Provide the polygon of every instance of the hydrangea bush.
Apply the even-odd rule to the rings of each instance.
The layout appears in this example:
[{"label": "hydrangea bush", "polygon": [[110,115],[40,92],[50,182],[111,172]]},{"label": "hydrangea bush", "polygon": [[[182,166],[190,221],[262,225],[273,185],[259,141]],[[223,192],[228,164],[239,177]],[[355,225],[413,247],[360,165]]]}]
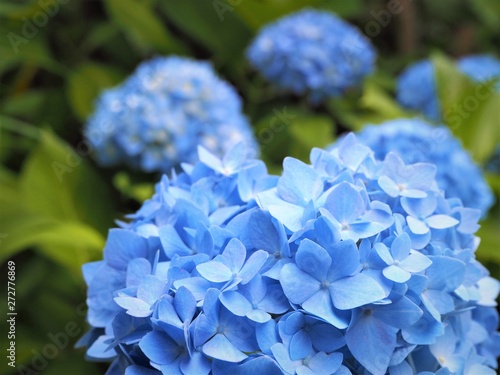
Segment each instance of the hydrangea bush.
[{"label": "hydrangea bush", "polygon": [[350,134],[333,150],[312,149],[309,165],[291,157],[284,160],[284,172],[280,178],[268,175],[262,161],[246,159],[243,145],[236,145],[221,160],[200,146],[198,163],[183,166],[183,173],[163,177],[156,187],[156,194],[120,228],[110,230],[102,261],[86,264],[83,269],[88,288],[88,320],[93,329],[81,340],[89,359],[113,361],[107,374],[312,374],[494,374],[500,349],[499,321],[495,301],[500,285],[475,258],[480,211],[464,206],[458,198],[448,198],[436,184],[436,166],[424,163],[406,164],[396,153],[388,153],[383,160],[377,159],[373,151]]},{"label": "hydrangea bush", "polygon": [[[437,93],[437,85],[433,63],[429,60],[422,60],[408,67],[400,76],[397,83],[397,101],[406,108],[422,112],[428,118],[435,121],[439,121],[441,117],[439,99]],[[457,60],[457,68],[463,73],[476,82],[482,82],[500,77],[500,61],[492,56],[488,55],[473,55],[463,57]],[[497,87],[500,92],[500,82]]]},{"label": "hydrangea bush", "polygon": [[364,77],[373,71],[376,53],[370,42],[358,29],[331,13],[306,9],[285,17],[264,27],[257,36],[247,51],[247,56],[250,62],[262,75],[281,89],[297,94],[308,94],[312,101],[317,102],[327,97],[340,95],[348,88],[358,85]]},{"label": "hydrangea bush", "polygon": [[407,163],[427,162],[435,164],[437,168],[436,178],[439,188],[443,190],[446,198],[460,198],[464,206],[479,209],[484,217],[494,202],[494,195],[486,181],[482,171],[475,163],[469,154],[445,126],[434,126],[420,119],[398,119],[385,122],[379,125],[367,125],[358,135],[360,141],[371,147],[377,159],[383,159],[389,152],[395,152]]},{"label": "hydrangea bush", "polygon": [[147,171],[167,171],[183,162],[194,162],[196,155],[194,151],[199,143],[221,157],[234,144],[244,140],[249,143],[249,148],[255,152],[258,148],[250,126],[242,111],[241,100],[233,87],[218,77],[209,63],[178,57],[158,57],[141,64],[134,73],[120,86],[107,90],[98,98],[96,111],[86,125],[85,134],[95,151],[96,158],[102,165],[109,166],[125,163],[132,167]]}]

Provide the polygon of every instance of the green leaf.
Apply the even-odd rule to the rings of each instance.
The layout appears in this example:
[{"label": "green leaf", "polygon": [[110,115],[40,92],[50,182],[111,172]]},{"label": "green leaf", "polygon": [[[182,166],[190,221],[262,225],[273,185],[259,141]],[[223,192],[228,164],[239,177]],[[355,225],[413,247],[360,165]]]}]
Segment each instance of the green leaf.
[{"label": "green leaf", "polygon": [[[172,37],[159,19],[158,19],[153,10],[147,3],[135,0],[105,0],[106,8],[110,16],[123,31],[133,37],[139,44],[149,46],[161,53],[178,53],[183,51],[183,47]],[[185,22],[190,22],[190,20],[185,20]]]},{"label": "green leaf", "polygon": [[349,17],[354,15],[362,9],[362,4],[361,0],[338,1],[324,0],[296,0],[292,1],[282,0],[247,0],[235,1],[217,0],[212,3],[223,3],[227,5],[226,9],[223,5],[219,5],[222,10],[228,9],[227,14],[234,11],[242,17],[253,30],[257,30],[263,26],[279,18],[306,7],[325,9],[333,12],[342,17]]},{"label": "green leaf", "polygon": [[500,22],[499,24],[498,19],[500,12],[500,2],[497,0],[469,0],[469,4],[473,10],[480,19],[486,26],[492,30],[496,31],[500,30]]},{"label": "green leaf", "polygon": [[263,158],[268,162],[280,166],[284,157],[289,156],[298,158],[304,161],[308,161],[310,152],[313,147],[324,147],[332,143],[334,140],[335,127],[332,119],[326,116],[315,115],[298,108],[284,106],[280,109],[274,108],[272,112],[257,122],[256,129],[257,137],[260,143]]},{"label": "green leaf", "polygon": [[387,120],[396,118],[407,117],[408,115],[387,93],[374,82],[368,79],[365,83],[363,95],[361,99],[361,103],[364,108],[371,110],[381,116],[386,118]]},{"label": "green leaf", "polygon": [[105,232],[112,222],[114,214],[108,188],[92,168],[86,159],[87,155],[83,154],[80,156],[76,151],[48,131],[41,131],[40,142],[30,155],[24,164],[20,178],[20,189],[24,207],[31,212],[52,219],[64,222],[68,220],[81,221],[89,224]]},{"label": "green leaf", "polygon": [[481,227],[477,233],[477,235],[481,240],[479,247],[476,253],[479,260],[486,261],[493,261],[500,264],[500,259],[499,242],[498,235],[500,232],[500,219],[499,215],[490,215],[487,220],[486,220],[481,223]]},{"label": "green leaf", "polygon": [[144,202],[145,200],[150,198],[154,193],[154,184],[145,182],[133,182],[131,178],[127,172],[118,172],[113,178],[113,183],[116,188],[124,195],[135,200],[140,203]]},{"label": "green leaf", "polygon": [[183,1],[165,1],[161,3],[167,18],[180,29],[200,43],[207,47],[215,53],[215,57],[222,56],[225,62],[231,62],[235,63],[243,58],[243,51],[248,45],[252,36],[250,31],[234,11],[234,7],[224,0],[206,1],[199,1],[185,0]]},{"label": "green leaf", "polygon": [[75,113],[81,120],[85,120],[88,115],[93,112],[95,100],[103,89],[114,86],[121,81],[123,77],[115,69],[100,64],[92,63],[84,63],[75,69],[69,76],[67,82],[67,94],[71,105]]},{"label": "green leaf", "polygon": [[500,105],[500,95],[496,91],[494,82],[476,83],[459,71],[454,63],[442,55],[435,55],[432,59],[435,66],[438,85],[438,94],[442,109],[444,121],[450,129],[462,142],[465,148],[469,150],[473,158],[480,163],[484,163],[492,154],[497,144],[500,140],[500,128],[498,124],[498,109]]}]

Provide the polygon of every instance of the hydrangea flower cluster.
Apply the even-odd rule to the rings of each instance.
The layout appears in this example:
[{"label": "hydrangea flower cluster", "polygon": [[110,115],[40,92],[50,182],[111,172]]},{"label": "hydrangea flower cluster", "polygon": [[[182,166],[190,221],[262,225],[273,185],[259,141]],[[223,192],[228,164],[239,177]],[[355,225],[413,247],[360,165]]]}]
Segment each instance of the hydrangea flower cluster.
[{"label": "hydrangea flower cluster", "polygon": [[262,161],[247,159],[244,147],[240,143],[220,159],[200,146],[198,163],[183,166],[183,173],[163,178],[156,186],[156,194],[131,216],[132,221],[110,231],[102,261],[85,264],[83,270],[88,289],[88,320],[93,329],[81,340],[89,359],[113,361],[107,374],[147,375],[160,374],[374,374],[494,374],[500,350],[499,316],[495,308],[500,285],[475,258],[479,211],[464,206],[458,198],[446,198],[435,181],[436,166],[424,163],[406,164],[396,153],[388,153],[382,161],[375,158],[373,151],[350,134],[333,150],[312,149],[309,164],[286,157],[282,177],[269,176]]},{"label": "hydrangea flower cluster", "polygon": [[243,114],[241,101],[234,88],[218,77],[209,63],[178,57],[158,57],[141,64],[133,74],[122,85],[106,91],[99,97],[96,110],[86,125],[85,135],[95,150],[95,156],[102,165],[110,166],[124,163],[148,172],[155,171],[168,171],[183,162],[194,162],[196,157],[196,148],[199,143],[221,157],[233,145],[244,140],[254,152],[258,149],[250,125]]},{"label": "hydrangea flower cluster", "polygon": [[468,153],[445,126],[433,126],[421,119],[398,119],[385,122],[379,125],[368,125],[358,135],[359,140],[373,149],[376,158],[383,159],[389,152],[395,152],[407,163],[427,162],[435,164],[437,168],[436,178],[439,188],[443,190],[446,198],[459,198],[466,207],[479,209],[484,217],[494,202],[493,194],[481,170],[471,158]]},{"label": "hydrangea flower cluster", "polygon": [[[441,117],[440,111],[440,105],[437,93],[435,73],[433,65],[430,60],[424,60],[416,63],[407,68],[400,76],[397,83],[397,99],[401,105],[408,109],[420,111],[428,118],[432,120],[439,121]],[[492,56],[486,55],[472,55],[461,58],[457,62],[458,69],[468,76],[474,81],[478,82],[482,82],[500,77],[500,61]],[[497,87],[500,92],[500,82]]]},{"label": "hydrangea flower cluster", "polygon": [[308,94],[313,102],[317,102],[327,97],[339,96],[348,88],[358,85],[365,76],[372,72],[376,56],[376,52],[368,39],[355,27],[347,23],[333,14],[327,12],[307,9],[287,16],[263,28],[247,51],[247,56],[251,64],[267,79],[283,90],[298,94]]}]

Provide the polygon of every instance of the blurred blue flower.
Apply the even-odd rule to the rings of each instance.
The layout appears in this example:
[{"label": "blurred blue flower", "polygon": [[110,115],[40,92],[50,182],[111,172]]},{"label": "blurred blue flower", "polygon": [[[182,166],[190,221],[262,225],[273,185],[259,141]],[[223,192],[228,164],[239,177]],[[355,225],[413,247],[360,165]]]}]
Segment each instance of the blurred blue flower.
[{"label": "blurred blue flower", "polygon": [[218,77],[209,63],[178,57],[158,57],[141,64],[131,76],[121,85],[103,92],[97,101],[95,113],[90,117],[85,128],[85,135],[93,148],[96,158],[102,165],[109,166],[124,163],[147,172],[155,171],[166,172],[184,162],[195,162],[197,145],[202,145],[215,154],[222,156],[233,145],[241,141],[246,141],[256,155],[257,145],[250,126],[242,111],[241,101],[236,92],[230,85]]},{"label": "blurred blue flower", "polygon": [[313,102],[320,101],[328,97],[341,95],[346,89],[358,85],[364,77],[373,71],[376,53],[369,40],[356,28],[331,13],[307,9],[285,17],[264,27],[257,36],[248,49],[247,56],[251,64],[266,78],[280,88],[298,95],[308,94]]},{"label": "blurred blue flower", "polygon": [[[444,126],[434,127],[420,119],[399,119],[388,121],[379,125],[367,126],[358,134],[359,140],[372,148],[375,153],[376,158],[381,159],[387,157],[391,159],[390,152],[396,153],[407,163],[431,163],[436,165],[436,180],[440,188],[444,191],[447,198],[458,198],[462,200],[464,206],[479,209],[484,216],[493,204],[494,198],[481,170],[475,163],[456,138]],[[392,196],[397,193],[399,188],[416,190],[420,187],[430,183],[434,166],[417,164],[407,169],[395,165],[390,173],[387,168],[387,174],[390,180],[383,176],[379,182],[386,193]],[[418,197],[414,194],[402,193],[409,197]],[[417,185],[412,185],[411,181],[416,181]],[[402,184],[403,180],[407,181]]]},{"label": "blurred blue flower", "polygon": [[480,210],[464,207],[460,199],[448,198],[435,180],[436,166],[424,163],[406,164],[397,152],[380,158],[351,133],[329,151],[312,149],[310,165],[287,157],[282,177],[269,176],[262,161],[249,159],[241,143],[219,158],[204,148],[198,149],[199,162],[182,165],[182,172],[162,177],[153,196],[119,229],[110,230],[102,261],[86,264],[83,269],[88,288],[88,319],[92,330],[81,339],[90,360],[113,361],[107,373],[135,375],[172,374],[196,375],[313,374],[414,374],[491,373],[498,365],[500,336],[496,302],[500,285],[475,258]]},{"label": "blurred blue flower", "polygon": [[[458,68],[464,73],[475,81],[480,82],[484,82],[493,79],[500,79],[500,61],[494,57],[490,55],[470,55],[458,59],[457,64]],[[500,91],[500,81],[497,85],[498,91]]]},{"label": "blurred blue flower", "polygon": [[[398,80],[396,94],[398,102],[406,108],[423,113],[429,119],[435,121],[441,120],[441,107],[437,92],[437,85],[434,66],[430,60],[422,60],[411,65],[402,72]],[[474,81],[479,82],[485,82],[492,79],[498,79],[500,76],[500,61],[494,57],[489,55],[473,55],[463,57],[457,60],[457,68]],[[497,91],[500,91],[500,81],[497,85]]]},{"label": "blurred blue flower", "polygon": [[440,110],[440,106],[437,94],[437,86],[435,78],[434,67],[430,60],[424,60],[411,65],[402,72],[397,82],[397,87],[396,92],[398,102],[406,108],[422,112],[429,119],[437,121],[441,118]]}]

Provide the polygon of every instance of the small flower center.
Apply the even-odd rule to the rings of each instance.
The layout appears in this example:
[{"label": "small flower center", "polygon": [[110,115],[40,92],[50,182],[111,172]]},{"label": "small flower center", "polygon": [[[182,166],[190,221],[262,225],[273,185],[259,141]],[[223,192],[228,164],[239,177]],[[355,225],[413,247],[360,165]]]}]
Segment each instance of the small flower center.
[{"label": "small flower center", "polygon": [[329,281],[325,280],[326,281],[322,281],[321,286],[322,289],[328,289],[330,285]]}]

